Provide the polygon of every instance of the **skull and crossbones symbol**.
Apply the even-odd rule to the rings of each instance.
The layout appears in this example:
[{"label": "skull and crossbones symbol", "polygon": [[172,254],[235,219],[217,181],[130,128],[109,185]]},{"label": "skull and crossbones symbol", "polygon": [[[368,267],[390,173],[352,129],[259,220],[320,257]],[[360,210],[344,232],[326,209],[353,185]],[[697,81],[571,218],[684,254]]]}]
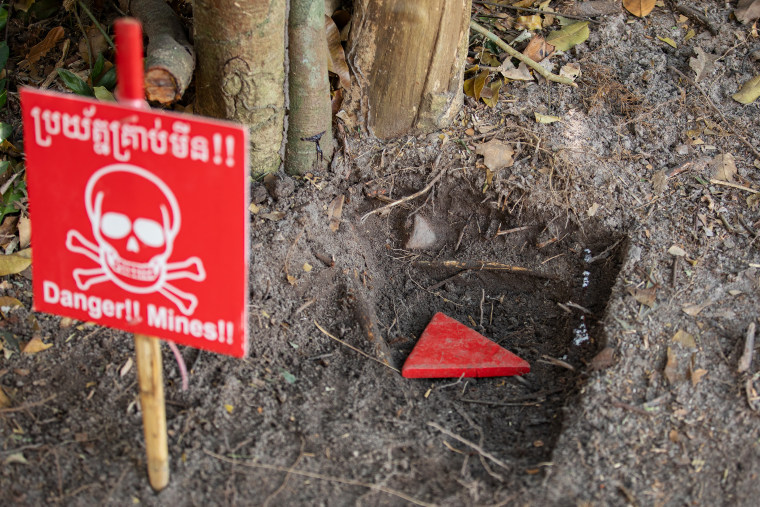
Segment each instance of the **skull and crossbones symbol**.
[{"label": "skull and crossbones symbol", "polygon": [[167,282],[186,278],[197,282],[205,280],[206,274],[201,260],[196,256],[177,262],[168,262],[181,224],[180,210],[175,195],[165,183],[151,172],[131,164],[113,164],[100,169],[91,176],[85,189],[85,204],[95,243],[73,228],[67,232],[66,246],[69,251],[81,254],[96,262],[98,267],[88,269],[74,268],[73,276],[79,290],[86,290],[97,284],[110,281],[126,291],[137,294],[160,293],[171,301],[185,315],[192,315],[198,303],[196,296],[179,289]]}]

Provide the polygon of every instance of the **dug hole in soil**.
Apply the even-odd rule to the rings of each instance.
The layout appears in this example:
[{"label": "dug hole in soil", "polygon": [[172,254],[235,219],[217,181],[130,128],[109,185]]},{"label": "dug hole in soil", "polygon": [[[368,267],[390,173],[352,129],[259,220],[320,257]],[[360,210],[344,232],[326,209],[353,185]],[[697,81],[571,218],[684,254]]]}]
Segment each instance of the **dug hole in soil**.
[{"label": "dug hole in soil", "polygon": [[[757,46],[722,3],[709,3],[708,15],[721,30],[716,36],[662,8],[643,21],[613,14],[592,27],[590,39],[556,61],[581,63],[579,89],[510,81],[507,96],[492,109],[470,102],[451,128],[428,136],[410,137],[383,143],[358,133],[339,137],[339,155],[328,173],[293,180],[283,176],[252,188],[251,353],[242,361],[184,348],[192,387],[182,392],[176,363],[164,347],[171,482],[159,495],[148,486],[130,336],[32,312],[29,278],[15,275],[4,281],[3,294],[18,298],[26,307],[5,311],[4,343],[38,334],[54,346],[36,355],[11,354],[3,361],[0,382],[15,405],[2,413],[1,496],[14,503],[193,505],[197,504],[354,505],[630,504],[635,505],[750,504],[759,491],[758,426],[754,371],[735,373],[748,324],[758,318],[757,207],[741,189],[711,184],[713,156],[728,152],[735,158],[740,186],[758,188],[755,159],[693,86],[669,70],[670,65],[686,73],[695,47],[721,58],[701,85],[733,126],[755,146],[760,145],[757,105],[743,106],[729,99],[738,85],[759,71],[749,54]],[[529,361],[532,372],[522,377],[466,379],[409,380],[376,359],[386,352],[391,366],[401,365],[432,316],[440,310]],[[514,165],[489,176],[474,150],[494,138],[515,148]],[[430,190],[383,213],[366,214],[427,186],[440,175]],[[480,269],[485,261],[526,268],[528,273]],[[562,122],[546,125],[535,123],[534,112],[562,116]],[[344,199],[341,220],[329,221],[332,202]],[[665,33],[680,44],[675,50],[655,37]],[[688,254],[682,258],[667,253],[675,243]],[[698,35],[683,42],[689,27]]]}]

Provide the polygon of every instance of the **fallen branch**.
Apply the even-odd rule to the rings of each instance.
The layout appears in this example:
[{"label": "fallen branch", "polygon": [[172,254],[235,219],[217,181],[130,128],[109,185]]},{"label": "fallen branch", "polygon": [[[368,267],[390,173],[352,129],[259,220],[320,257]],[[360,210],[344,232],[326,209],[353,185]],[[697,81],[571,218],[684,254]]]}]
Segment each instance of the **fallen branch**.
[{"label": "fallen branch", "polygon": [[312,472],[297,470],[290,468],[273,465],[241,461],[229,458],[219,455],[207,450],[202,451],[207,455],[221,461],[234,465],[251,468],[267,470],[286,473],[299,476],[347,485],[363,487],[372,490],[382,492],[401,499],[416,505],[427,507],[434,507],[435,504],[431,504],[412,497],[402,492],[380,485],[366,483],[356,480],[329,476]]},{"label": "fallen branch", "polygon": [[[415,193],[390,203],[386,205],[371,211],[362,216],[360,220],[363,223],[369,216],[386,211],[394,207],[414,199],[428,192],[446,171],[442,168],[435,177],[421,190]],[[433,165],[434,169],[438,164],[441,157],[440,153]]]},{"label": "fallen branch", "polygon": [[130,12],[142,22],[148,41],[146,53],[145,90],[147,100],[166,104],[170,104],[180,99],[190,83],[195,66],[195,53],[193,47],[187,38],[181,22],[171,7],[163,0],[130,0],[129,5]]},{"label": "fallen branch", "polygon": [[693,8],[682,4],[677,4],[676,8],[679,12],[692,19],[697,21],[705,26],[710,32],[714,36],[718,35],[718,30],[709,20],[705,15]]},{"label": "fallen branch", "polygon": [[471,270],[476,271],[480,270],[487,271],[502,271],[549,279],[557,279],[555,275],[540,273],[524,267],[509,265],[496,262],[480,261],[462,261],[449,260],[445,261],[413,261],[412,266],[419,267],[437,269],[442,269],[446,268],[450,269]]},{"label": "fallen branch", "polygon": [[577,87],[577,84],[570,78],[563,77],[552,73],[543,67],[538,63],[532,59],[524,55],[507,44],[502,39],[474,21],[470,21],[470,27],[485,36],[506,52],[511,56],[521,61],[532,68],[546,80]]},{"label": "fallen branch", "polygon": [[581,21],[587,21],[593,23],[599,23],[601,22],[590,17],[569,13],[563,13],[552,11],[533,8],[513,6],[484,1],[476,0],[472,3],[494,7],[501,9],[507,9],[519,12],[548,15],[553,15]]}]

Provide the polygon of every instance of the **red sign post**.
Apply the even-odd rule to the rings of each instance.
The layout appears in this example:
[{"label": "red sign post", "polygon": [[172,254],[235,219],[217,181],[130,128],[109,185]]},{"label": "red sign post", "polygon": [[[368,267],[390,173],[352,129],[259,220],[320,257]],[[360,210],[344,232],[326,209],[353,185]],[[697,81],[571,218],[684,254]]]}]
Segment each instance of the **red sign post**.
[{"label": "red sign post", "polygon": [[[247,271],[249,166],[247,129],[237,125],[189,116],[152,111],[143,104],[142,30],[137,20],[118,20],[116,28],[119,105],[74,96],[26,89],[21,90],[30,213],[33,223],[33,275],[34,305],[36,310],[72,317],[135,333],[141,393],[153,393],[142,402],[149,463],[151,456],[150,434],[159,433],[166,449],[166,429],[145,418],[150,405],[159,406],[163,418],[163,384],[156,336],[185,345],[239,357],[247,352]],[[168,481],[168,461],[164,460],[165,480],[151,471],[151,485],[160,490]]]}]

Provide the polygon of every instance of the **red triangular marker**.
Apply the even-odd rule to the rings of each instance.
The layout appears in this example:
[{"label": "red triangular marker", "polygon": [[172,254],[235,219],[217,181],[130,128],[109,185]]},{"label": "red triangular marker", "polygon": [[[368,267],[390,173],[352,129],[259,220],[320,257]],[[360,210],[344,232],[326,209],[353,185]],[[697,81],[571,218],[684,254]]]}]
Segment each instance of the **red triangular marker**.
[{"label": "red triangular marker", "polygon": [[412,352],[407,359],[402,369],[402,376],[408,378],[459,378],[463,373],[465,377],[487,377],[521,375],[530,372],[530,366],[527,362],[471,329],[440,312],[435,314],[421,336]]}]

